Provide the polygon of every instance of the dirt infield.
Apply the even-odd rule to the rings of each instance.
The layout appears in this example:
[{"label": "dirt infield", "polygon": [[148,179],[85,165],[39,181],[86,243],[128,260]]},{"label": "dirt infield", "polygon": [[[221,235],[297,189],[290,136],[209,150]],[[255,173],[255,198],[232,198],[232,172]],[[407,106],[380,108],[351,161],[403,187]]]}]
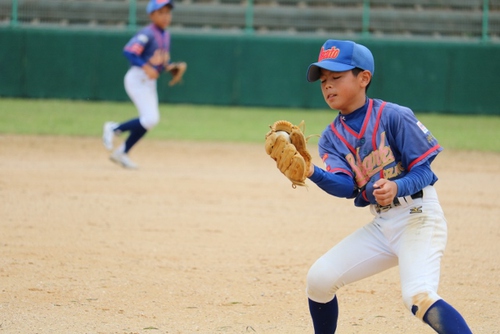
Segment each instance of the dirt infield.
[{"label": "dirt infield", "polygon": [[[309,266],[335,243],[371,218],[367,209],[355,209],[350,201],[330,197],[313,185],[293,190],[264,152],[262,144],[198,143],[143,140],[130,156],[141,166],[137,171],[125,170],[111,163],[98,138],[0,136],[0,333],[312,333],[305,293],[305,279]],[[500,285],[500,206],[497,201],[500,184],[500,154],[445,151],[435,160],[434,169],[440,178],[436,186],[449,223],[449,242],[443,261],[440,294],[463,314],[475,333],[499,333]],[[339,293],[340,316],[338,333],[434,333],[404,309],[400,294],[397,270],[393,269],[343,288]]]}]

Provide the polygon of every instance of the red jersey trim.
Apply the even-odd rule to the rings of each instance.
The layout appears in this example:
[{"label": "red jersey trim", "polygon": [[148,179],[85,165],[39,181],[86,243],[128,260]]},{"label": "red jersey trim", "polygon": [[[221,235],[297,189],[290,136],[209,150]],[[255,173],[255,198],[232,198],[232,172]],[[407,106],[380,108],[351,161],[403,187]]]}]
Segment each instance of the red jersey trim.
[{"label": "red jersey trim", "polygon": [[[366,113],[362,128],[359,134],[353,131],[350,127],[346,125],[342,118],[340,116],[340,121],[344,128],[357,139],[359,139],[363,137],[368,125],[370,120],[373,107],[373,99],[369,99],[369,103],[367,113]],[[351,153],[355,155],[356,151],[354,147],[339,133],[335,127],[334,122],[331,122],[330,126],[335,135],[342,141],[351,152]],[[383,108],[386,102],[385,101],[381,106],[380,112]]]},{"label": "red jersey trim", "polygon": [[370,202],[368,198],[367,199],[366,190],[367,189],[363,190],[361,194],[362,194],[363,199],[368,202]]},{"label": "red jersey trim", "polygon": [[376,122],[375,121],[372,137],[372,144],[373,150],[375,150],[377,149],[377,145],[376,141],[377,137],[378,129],[379,126],[382,113],[383,110],[386,104],[385,100],[381,105],[378,111]]},{"label": "red jersey trim", "polygon": [[133,53],[140,56],[142,53],[145,47],[138,43],[134,43],[134,44],[130,46],[125,48],[126,51]]},{"label": "red jersey trim", "polygon": [[352,173],[345,169],[341,168],[337,168],[333,169],[329,169],[328,171],[331,173],[341,172],[346,174],[350,176],[351,177],[352,177]]},{"label": "red jersey trim", "polygon": [[363,137],[370,120],[372,111],[373,109],[373,100],[371,99],[369,99],[369,104],[368,108],[362,128],[358,137],[358,139]]},{"label": "red jersey trim", "polygon": [[337,130],[334,125],[334,123],[331,123],[331,128],[334,133],[346,146],[353,154],[355,154],[355,150],[353,146],[342,136],[340,134]]},{"label": "red jersey trim", "polygon": [[[378,130],[382,113],[383,110],[386,104],[386,102],[384,101],[379,108],[376,120],[374,126],[372,136],[372,147],[374,152],[377,151],[377,140]],[[380,177],[383,178],[384,176],[384,174],[383,167],[380,171]]]},{"label": "red jersey trim", "polygon": [[427,157],[432,153],[442,147],[438,144],[437,144],[422,155],[418,158],[416,159],[412,162],[410,164],[408,167],[408,171],[410,171],[413,166]]},{"label": "red jersey trim", "polygon": [[357,133],[346,124],[342,118],[340,118],[341,123],[346,130],[352,135],[358,139],[359,139],[363,137],[369,122],[372,111],[373,105],[373,100],[369,98],[369,103],[367,111],[360,133]]},{"label": "red jersey trim", "polygon": [[[352,177],[352,173],[351,173],[347,170],[342,168],[338,168],[332,169],[331,168],[328,164],[325,169],[326,169],[326,171],[333,173],[337,172],[341,172],[346,174]],[[322,160],[325,164],[328,157],[328,155],[329,154],[325,153],[322,158]]]}]

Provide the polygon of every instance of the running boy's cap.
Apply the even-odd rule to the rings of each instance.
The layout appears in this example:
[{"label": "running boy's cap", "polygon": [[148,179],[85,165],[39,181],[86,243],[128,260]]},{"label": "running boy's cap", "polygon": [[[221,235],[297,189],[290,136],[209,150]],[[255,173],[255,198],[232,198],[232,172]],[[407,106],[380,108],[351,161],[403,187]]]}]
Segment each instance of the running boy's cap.
[{"label": "running boy's cap", "polygon": [[174,7],[173,0],[150,0],[147,6],[146,10],[148,14],[150,14],[155,11],[167,5],[168,5],[172,8]]},{"label": "running boy's cap", "polygon": [[319,54],[318,61],[310,65],[307,71],[307,81],[312,82],[316,81],[320,78],[321,68],[332,71],[339,72],[347,71],[355,68],[359,68],[370,71],[373,76],[374,72],[374,59],[372,53],[364,46],[351,41],[331,40],[327,40],[322,47]]}]

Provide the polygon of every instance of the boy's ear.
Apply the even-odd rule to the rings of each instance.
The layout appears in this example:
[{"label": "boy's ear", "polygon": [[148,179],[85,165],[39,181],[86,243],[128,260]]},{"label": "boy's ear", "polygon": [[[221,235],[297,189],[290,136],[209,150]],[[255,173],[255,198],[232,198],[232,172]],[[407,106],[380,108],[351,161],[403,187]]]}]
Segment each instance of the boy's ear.
[{"label": "boy's ear", "polygon": [[361,72],[358,77],[359,77],[360,81],[361,84],[364,89],[371,81],[372,76],[370,72],[366,70],[362,72]]}]

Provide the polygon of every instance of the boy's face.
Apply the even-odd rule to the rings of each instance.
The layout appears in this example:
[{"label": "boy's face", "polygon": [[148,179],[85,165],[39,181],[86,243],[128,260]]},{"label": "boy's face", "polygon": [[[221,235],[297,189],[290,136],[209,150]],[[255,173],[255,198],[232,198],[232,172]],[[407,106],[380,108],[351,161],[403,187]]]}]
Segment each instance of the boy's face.
[{"label": "boy's face", "polygon": [[170,24],[172,18],[171,7],[167,5],[155,11],[154,11],[150,14],[150,18],[153,24],[154,24],[160,28],[163,29],[167,28]]},{"label": "boy's face", "polygon": [[326,102],[331,109],[339,110],[343,114],[347,114],[359,108],[364,105],[366,98],[366,94],[365,89],[371,79],[371,73],[368,71],[364,71],[355,76],[351,70],[342,72],[333,72],[325,69],[321,69],[321,74],[320,78],[322,94]]}]

